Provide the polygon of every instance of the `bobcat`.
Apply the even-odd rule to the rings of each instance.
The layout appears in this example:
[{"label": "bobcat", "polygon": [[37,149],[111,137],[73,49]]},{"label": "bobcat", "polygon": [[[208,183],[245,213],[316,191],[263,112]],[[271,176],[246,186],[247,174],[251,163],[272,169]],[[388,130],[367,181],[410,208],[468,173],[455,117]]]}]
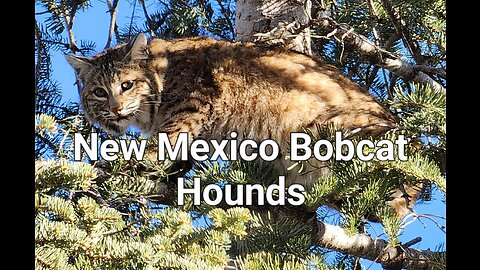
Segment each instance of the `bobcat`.
[{"label": "bobcat", "polygon": [[[91,58],[72,55],[66,55],[67,60],[76,71],[83,88],[79,93],[82,106],[88,120],[99,125],[110,134],[123,134],[131,124],[150,135],[165,131],[173,144],[180,132],[188,132],[190,140],[199,139],[226,139],[231,131],[236,131],[238,140],[249,138],[258,141],[269,139],[275,140],[282,150],[286,150],[291,133],[320,124],[332,123],[346,130],[362,128],[361,135],[378,135],[394,127],[397,119],[389,110],[378,103],[370,94],[330,65],[324,63],[318,58],[286,50],[269,50],[250,43],[232,43],[205,37],[188,38],[171,40],[153,39],[148,42],[144,34],[140,34],[129,43],[108,49]],[[308,189],[322,175],[328,173],[328,169],[318,169],[300,176],[295,170],[287,171],[291,161],[281,160],[276,164],[290,182],[304,184]],[[408,214],[419,190],[407,188],[412,201],[402,197],[402,192],[396,192],[396,197],[390,203],[400,216]]]}]

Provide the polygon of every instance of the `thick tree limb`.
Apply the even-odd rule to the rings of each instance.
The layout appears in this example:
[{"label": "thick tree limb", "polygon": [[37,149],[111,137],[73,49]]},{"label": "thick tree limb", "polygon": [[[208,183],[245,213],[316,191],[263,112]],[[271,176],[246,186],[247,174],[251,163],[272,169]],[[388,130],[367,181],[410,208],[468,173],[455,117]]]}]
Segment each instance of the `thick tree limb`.
[{"label": "thick tree limb", "polygon": [[357,234],[350,236],[340,227],[323,223],[324,222],[317,222],[318,231],[316,235],[318,242],[320,246],[348,254],[380,263],[386,269],[396,270],[397,269],[413,269],[418,270],[435,269],[437,265],[434,258],[445,253],[441,254],[428,250],[420,250],[408,248],[419,241],[419,239],[415,239],[404,245],[400,246],[390,246],[385,240],[372,238],[365,234]]},{"label": "thick tree limb", "polygon": [[403,61],[397,56],[392,53],[382,49],[375,45],[375,43],[369,39],[353,31],[353,28],[345,24],[339,24],[323,12],[321,12],[318,18],[312,21],[311,23],[318,26],[322,30],[329,33],[327,37],[333,36],[342,42],[344,45],[353,47],[357,51],[368,58],[373,63],[388,70],[406,80],[428,85],[433,89],[446,95],[446,88],[424,72],[425,71],[438,74],[445,75],[443,72],[432,72],[432,68],[426,67],[409,63]]}]

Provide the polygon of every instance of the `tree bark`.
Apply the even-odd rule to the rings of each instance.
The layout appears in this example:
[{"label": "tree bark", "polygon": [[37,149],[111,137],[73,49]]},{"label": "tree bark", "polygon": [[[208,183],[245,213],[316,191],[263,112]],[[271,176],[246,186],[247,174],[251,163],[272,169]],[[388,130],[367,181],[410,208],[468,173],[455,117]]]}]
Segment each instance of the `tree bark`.
[{"label": "tree bark", "polygon": [[420,270],[435,269],[435,257],[445,256],[442,254],[428,250],[419,250],[408,248],[412,244],[400,246],[390,246],[387,241],[380,239],[375,239],[365,234],[348,235],[343,228],[337,226],[326,224],[322,222],[317,222],[317,226],[318,230],[316,236],[319,246],[345,253],[380,263],[386,269],[394,270],[399,269],[411,269]]},{"label": "tree bark", "polygon": [[301,26],[307,25],[311,18],[311,9],[312,5],[310,0],[237,0],[235,22],[236,32],[236,41],[249,42],[266,42],[272,44],[280,42],[287,47],[293,50],[311,55],[311,40],[309,27],[301,28]]}]

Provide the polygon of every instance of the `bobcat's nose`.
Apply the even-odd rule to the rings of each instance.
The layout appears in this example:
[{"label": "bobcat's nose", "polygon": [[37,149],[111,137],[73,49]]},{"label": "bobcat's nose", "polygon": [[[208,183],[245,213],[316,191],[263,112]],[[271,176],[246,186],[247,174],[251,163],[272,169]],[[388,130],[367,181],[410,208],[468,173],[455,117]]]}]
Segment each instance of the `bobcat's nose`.
[{"label": "bobcat's nose", "polygon": [[112,110],[115,115],[119,116],[123,116],[125,111],[124,111],[123,107],[119,106],[115,107]]},{"label": "bobcat's nose", "polygon": [[134,102],[127,103],[123,102],[115,104],[112,104],[111,109],[112,107],[111,111],[117,118],[127,117],[131,114],[137,109],[138,105],[138,103]]}]

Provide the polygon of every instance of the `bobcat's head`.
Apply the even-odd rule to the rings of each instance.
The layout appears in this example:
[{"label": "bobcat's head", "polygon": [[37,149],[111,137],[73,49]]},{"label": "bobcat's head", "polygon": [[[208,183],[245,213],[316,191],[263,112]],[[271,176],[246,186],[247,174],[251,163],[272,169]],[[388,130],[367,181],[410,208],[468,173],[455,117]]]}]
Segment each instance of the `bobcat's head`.
[{"label": "bobcat's head", "polygon": [[81,86],[80,97],[81,105],[88,120],[92,123],[99,124],[102,129],[112,134],[123,134],[130,125],[138,123],[149,113],[148,105],[151,101],[152,91],[151,83],[146,74],[145,64],[148,58],[147,39],[142,32],[133,40],[127,44],[123,44],[106,50],[90,58],[73,55],[65,55],[67,60],[77,73]]}]

